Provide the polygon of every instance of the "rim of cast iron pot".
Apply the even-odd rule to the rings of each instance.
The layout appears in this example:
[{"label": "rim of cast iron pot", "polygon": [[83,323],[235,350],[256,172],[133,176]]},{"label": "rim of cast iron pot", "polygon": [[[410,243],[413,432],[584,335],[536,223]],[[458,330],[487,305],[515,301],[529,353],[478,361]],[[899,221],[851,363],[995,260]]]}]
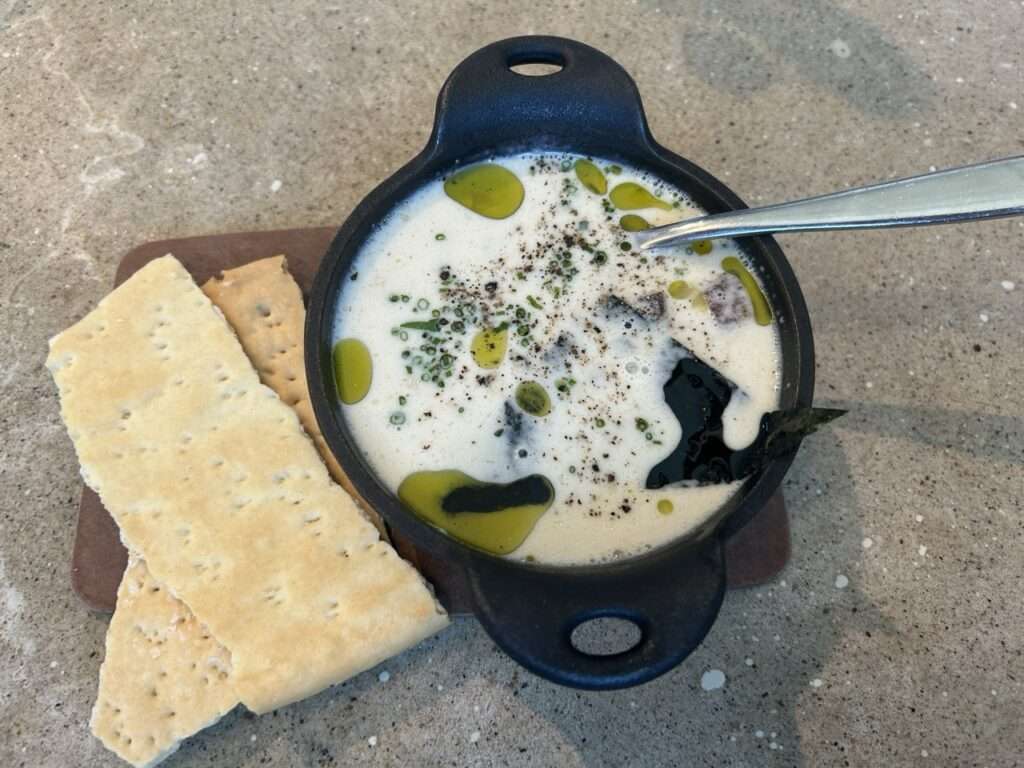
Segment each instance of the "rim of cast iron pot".
[{"label": "rim of cast iron pot", "polygon": [[[351,435],[333,384],[332,339],[338,299],[362,245],[395,208],[429,183],[464,165],[522,152],[566,152],[590,155],[644,169],[682,190],[709,213],[748,207],[728,187],[699,167],[650,140],[645,147],[607,147],[602,151],[581,152],[561,141],[541,138],[527,148],[520,145],[487,147],[452,160],[435,146],[428,148],[366,196],[340,228],[318,270],[310,299],[305,338],[307,378],[316,418],[328,446],[362,498],[415,547],[453,560],[482,558],[534,571],[571,572],[603,571],[684,553],[696,542],[715,534],[725,537],[738,530],[760,510],[779,486],[795,458],[795,453],[776,459],[746,482],[721,508],[693,529],[661,545],[638,554],[594,564],[550,564],[520,561],[486,552],[451,537],[420,519],[379,481]],[[795,274],[774,238],[761,236],[736,241],[758,274],[779,328],[781,354],[783,358],[782,407],[809,407],[814,393],[814,348],[809,315]],[[784,333],[796,335],[788,343],[780,337]],[[787,357],[791,370],[787,380]]]}]

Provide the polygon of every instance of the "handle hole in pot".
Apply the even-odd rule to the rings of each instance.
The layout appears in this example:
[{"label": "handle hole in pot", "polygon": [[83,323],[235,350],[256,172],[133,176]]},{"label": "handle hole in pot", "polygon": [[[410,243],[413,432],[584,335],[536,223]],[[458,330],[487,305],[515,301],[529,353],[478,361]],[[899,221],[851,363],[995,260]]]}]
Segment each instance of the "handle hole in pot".
[{"label": "handle hole in pot", "polygon": [[508,68],[514,73],[522,76],[533,77],[540,77],[552,75],[561,71],[566,65],[565,58],[560,52],[553,51],[538,51],[513,53],[508,56],[507,63]]},{"label": "handle hole in pot", "polygon": [[634,649],[643,639],[643,632],[640,626],[632,620],[626,618],[605,616],[586,620],[577,625],[570,634],[570,641],[575,650],[583,654],[591,656],[609,656],[622,654]]},{"label": "handle hole in pot", "polygon": [[510,70],[519,75],[533,77],[540,77],[554,74],[560,71],[565,67],[561,64],[542,62],[527,62],[508,66]]}]

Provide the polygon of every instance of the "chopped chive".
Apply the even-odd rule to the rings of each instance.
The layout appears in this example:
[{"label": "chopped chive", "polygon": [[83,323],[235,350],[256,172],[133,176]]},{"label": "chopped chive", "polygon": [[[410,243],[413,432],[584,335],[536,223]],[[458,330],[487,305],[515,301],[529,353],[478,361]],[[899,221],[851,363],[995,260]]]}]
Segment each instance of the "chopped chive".
[{"label": "chopped chive", "polygon": [[413,330],[418,330],[422,331],[435,332],[439,330],[438,320],[434,319],[429,321],[412,321],[401,324],[400,328],[405,328]]},{"label": "chopped chive", "polygon": [[569,393],[573,385],[576,383],[574,379],[570,378],[561,378],[556,380],[555,385],[556,390],[563,394]]}]

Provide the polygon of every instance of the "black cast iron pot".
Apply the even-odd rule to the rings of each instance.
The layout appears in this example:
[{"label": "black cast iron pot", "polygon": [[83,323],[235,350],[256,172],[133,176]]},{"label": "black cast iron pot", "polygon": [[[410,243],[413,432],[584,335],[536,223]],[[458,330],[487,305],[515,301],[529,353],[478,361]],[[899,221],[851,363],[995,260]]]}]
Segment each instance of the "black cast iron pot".
[{"label": "black cast iron pot", "polygon": [[[644,683],[677,665],[703,640],[720,609],[726,582],[722,543],[762,507],[779,485],[794,455],[773,461],[699,529],[647,554],[603,565],[559,567],[509,561],[466,546],[419,520],[377,479],[350,435],[334,386],[331,359],[332,324],[339,295],[359,248],[386,214],[424,184],[460,166],[499,154],[532,149],[566,150],[624,162],[649,171],[684,190],[709,213],[744,207],[743,201],[707,172],[660,146],[651,136],[635,83],[619,65],[601,52],[573,40],[551,37],[520,37],[497,42],[472,54],[455,68],[440,92],[432,135],[422,152],[373,191],[357,207],[335,236],[316,277],[309,307],[305,339],[308,380],[317,419],[328,444],[364,499],[378,511],[397,536],[411,543],[422,556],[418,563],[441,597],[454,592],[470,595],[474,614],[497,644],[524,667],[559,684],[592,689],[612,689]],[[777,319],[782,344],[783,408],[809,407],[813,396],[814,356],[809,317],[797,281],[780,248],[771,237],[755,237],[741,243],[760,277]],[[600,656],[583,653],[570,642],[574,628],[599,616],[630,620],[640,629],[640,640],[625,652]],[[561,65],[561,71],[545,76],[520,75],[510,68],[527,62]]]}]

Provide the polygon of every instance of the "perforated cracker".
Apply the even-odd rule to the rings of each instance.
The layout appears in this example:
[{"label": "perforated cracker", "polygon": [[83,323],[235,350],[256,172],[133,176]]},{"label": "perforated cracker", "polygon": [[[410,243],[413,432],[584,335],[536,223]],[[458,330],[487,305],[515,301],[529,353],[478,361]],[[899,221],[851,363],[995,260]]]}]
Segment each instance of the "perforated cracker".
[{"label": "perforated cracker", "polygon": [[93,733],[110,749],[137,768],[154,765],[175,751],[180,741],[217,721],[239,702],[230,681],[231,656],[185,606],[150,576],[142,560],[131,559],[118,590],[117,607],[107,632],[105,658],[100,671],[99,690],[90,723]]},{"label": "perforated cracker", "polygon": [[230,329],[177,261],[166,256],[149,264],[101,302],[98,308],[77,325],[52,340],[48,364],[61,391],[62,413],[77,450],[84,477],[113,515],[129,548],[144,556],[154,577],[174,590],[231,653],[235,689],[248,708],[260,713],[313,693],[369,667],[440,629],[448,621],[417,573],[383,542],[344,492],[333,483],[294,414],[258,378]]},{"label": "perforated cracker", "polygon": [[203,284],[202,290],[222,312],[236,334],[245,352],[256,369],[262,382],[275,391],[281,399],[295,411],[303,427],[313,440],[331,475],[357,501],[384,536],[384,528],[375,512],[360,497],[326,444],[312,410],[305,372],[303,339],[305,320],[305,310],[300,288],[288,271],[286,258],[280,255],[248,263],[235,269],[227,270]]},{"label": "perforated cracker", "polygon": [[[153,766],[176,750],[180,742],[213,722],[239,703],[230,680],[230,655],[205,629],[182,602],[154,580],[142,559],[133,559],[122,578],[116,610],[107,633],[106,650],[91,726],[94,734],[111,750],[135,766]],[[295,410],[336,480],[348,481],[320,435],[309,401],[302,357],[302,339],[305,313],[299,288],[287,270],[283,255],[250,263],[207,282],[202,289],[227,319],[262,380]]]}]

